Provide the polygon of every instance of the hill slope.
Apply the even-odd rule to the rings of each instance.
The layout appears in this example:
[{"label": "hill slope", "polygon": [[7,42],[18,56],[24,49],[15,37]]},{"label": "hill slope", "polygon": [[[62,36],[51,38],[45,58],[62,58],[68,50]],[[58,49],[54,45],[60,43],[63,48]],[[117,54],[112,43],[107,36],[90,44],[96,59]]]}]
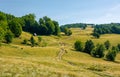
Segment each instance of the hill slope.
[{"label": "hill slope", "polygon": [[[120,35],[113,34],[101,35],[103,36],[99,39],[96,39],[91,36],[90,34],[91,34],[93,29],[91,28],[87,28],[86,30],[82,30],[78,28],[74,28],[70,30],[74,31],[72,36],[61,36],[60,38],[56,36],[41,36],[46,43],[47,41],[47,46],[45,47],[33,47],[22,45],[21,43],[25,38],[28,39],[29,39],[31,35],[27,33],[23,32],[21,38],[18,38],[14,39],[13,43],[9,45],[3,44],[2,48],[1,46],[0,49],[0,76],[3,77],[89,77],[120,77],[120,54],[117,55],[116,62],[112,62],[106,61],[102,59],[94,58],[89,55],[85,53],[80,52],[76,52],[73,47],[74,42],[79,39],[80,40],[83,42],[84,42],[89,39],[91,39],[96,43],[102,43],[107,40],[110,40],[111,44],[114,45],[115,45],[120,42],[119,37],[120,39]],[[61,42],[65,44],[65,46],[64,47],[59,44]],[[67,50],[67,52],[61,50],[61,48],[63,48]],[[37,40],[37,37],[34,38]]]}]

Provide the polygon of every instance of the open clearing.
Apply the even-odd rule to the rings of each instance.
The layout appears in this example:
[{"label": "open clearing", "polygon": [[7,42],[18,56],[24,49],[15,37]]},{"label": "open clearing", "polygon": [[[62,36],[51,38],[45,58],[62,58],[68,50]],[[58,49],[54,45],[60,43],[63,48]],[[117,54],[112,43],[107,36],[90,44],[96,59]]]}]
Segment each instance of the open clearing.
[{"label": "open clearing", "polygon": [[[118,45],[116,44],[120,43],[120,35],[114,34],[110,34],[102,35],[100,39],[96,39],[91,36],[90,34],[91,34],[93,29],[89,27],[85,30],[82,30],[78,28],[75,28],[71,29],[73,33],[73,35],[69,36],[63,36],[59,37],[55,36],[41,36],[43,39],[47,44],[47,46],[45,47],[33,47],[22,45],[21,43],[25,38],[28,39],[32,36],[24,31],[20,38],[15,38],[12,44],[8,45],[4,44],[2,45],[4,46],[0,47],[0,77],[120,77],[120,53],[118,54],[116,58],[116,62],[112,62],[106,61],[102,59],[91,57],[91,56],[87,54],[82,52],[78,52],[74,50],[74,43],[76,40],[80,40],[84,43],[86,40],[91,39],[93,40],[95,44],[99,43],[103,43],[107,40],[109,40],[110,41],[112,45]],[[58,44],[61,42],[65,44],[64,49],[68,50],[65,52],[60,56],[62,58],[58,60],[57,57],[60,53],[61,46]],[[37,39],[37,37],[34,38]]]}]

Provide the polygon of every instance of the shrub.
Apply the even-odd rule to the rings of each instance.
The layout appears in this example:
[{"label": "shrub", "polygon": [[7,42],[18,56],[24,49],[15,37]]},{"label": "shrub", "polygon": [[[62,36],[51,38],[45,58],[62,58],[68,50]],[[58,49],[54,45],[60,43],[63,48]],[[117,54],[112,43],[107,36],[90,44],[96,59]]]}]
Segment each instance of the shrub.
[{"label": "shrub", "polygon": [[96,38],[100,38],[100,34],[96,32],[95,31],[92,35]]},{"label": "shrub", "polygon": [[41,46],[42,44],[42,37],[38,36],[38,42],[36,44],[37,46]]},{"label": "shrub", "polygon": [[7,31],[5,37],[6,43],[11,43],[13,39],[13,33],[11,31]]},{"label": "shrub", "polygon": [[93,41],[91,40],[87,40],[85,44],[85,47],[84,52],[89,53],[90,54],[94,47],[95,47]]},{"label": "shrub", "polygon": [[105,48],[108,50],[109,49],[111,45],[109,41],[110,40],[108,40],[104,42]]},{"label": "shrub", "polygon": [[120,44],[117,45],[117,46],[120,52]]},{"label": "shrub", "polygon": [[33,36],[31,36],[30,40],[32,48],[33,47],[35,46],[35,40]]},{"label": "shrub", "polygon": [[38,39],[39,44],[42,40],[42,37],[39,36]]},{"label": "shrub", "polygon": [[115,57],[116,57],[118,51],[116,49],[112,49],[111,51],[110,49],[106,55],[106,60],[111,61],[115,61]]},{"label": "shrub", "polygon": [[72,35],[72,31],[66,27],[64,30],[65,35],[69,36]]},{"label": "shrub", "polygon": [[100,44],[99,43],[93,51],[91,51],[91,54],[92,56],[100,58],[104,56],[104,53],[105,49],[104,45]]},{"label": "shrub", "polygon": [[5,33],[4,29],[0,27],[0,42],[3,40]]},{"label": "shrub", "polygon": [[75,49],[78,51],[82,51],[83,49],[82,42],[80,41],[76,41],[74,44]]},{"label": "shrub", "polygon": [[69,29],[67,34],[68,36],[72,35],[72,31],[70,30]]},{"label": "shrub", "polygon": [[27,44],[27,39],[24,39],[22,43],[23,44]]},{"label": "shrub", "polygon": [[116,50],[118,53],[119,50],[117,46],[112,46],[112,50]]}]

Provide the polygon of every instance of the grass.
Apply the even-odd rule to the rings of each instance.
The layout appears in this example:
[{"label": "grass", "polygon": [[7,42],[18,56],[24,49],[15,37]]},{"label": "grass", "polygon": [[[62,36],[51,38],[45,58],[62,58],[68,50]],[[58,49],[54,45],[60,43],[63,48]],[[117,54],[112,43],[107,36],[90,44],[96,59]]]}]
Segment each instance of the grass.
[{"label": "grass", "polygon": [[[23,33],[21,36],[21,38],[16,38],[14,39],[12,44],[6,45],[8,44],[3,44],[1,48],[0,46],[0,77],[89,77],[120,77],[120,53],[118,54],[116,58],[116,62],[105,61],[105,60],[97,58],[92,57],[88,54],[81,52],[76,52],[73,47],[73,45],[76,40],[80,40],[84,43],[86,40],[91,39],[96,43],[94,44],[100,43],[104,43],[104,41],[108,40],[110,41],[112,45],[116,45],[120,42],[119,37],[120,39],[120,35],[114,34],[110,34],[102,35],[100,39],[96,39],[91,36],[90,34],[91,34],[93,29],[88,27],[86,30],[82,30],[78,28],[74,28],[70,30],[74,31],[72,36],[63,36],[59,37],[55,36],[41,36],[43,40],[43,41],[47,41],[47,46],[45,47],[34,47],[23,45],[20,43],[25,39],[29,39],[31,36],[31,34],[24,32]],[[67,51],[68,52],[63,55],[61,60],[58,60],[57,57],[60,50],[61,46],[59,46],[59,42],[64,42],[65,44],[65,48]],[[37,42],[37,38],[36,35],[34,38],[35,38]]]}]

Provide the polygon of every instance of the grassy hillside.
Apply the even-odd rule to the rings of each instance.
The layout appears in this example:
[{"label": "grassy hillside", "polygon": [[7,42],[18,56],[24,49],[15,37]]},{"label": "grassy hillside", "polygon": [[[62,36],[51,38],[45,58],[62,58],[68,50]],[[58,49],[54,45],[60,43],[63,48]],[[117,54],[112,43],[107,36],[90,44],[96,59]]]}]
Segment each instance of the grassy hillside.
[{"label": "grassy hillside", "polygon": [[[83,42],[84,42],[89,39],[91,39],[96,43],[94,44],[101,43],[102,43],[107,40],[110,40],[111,44],[114,45],[120,43],[120,35],[114,34],[110,34],[102,35],[100,39],[96,39],[91,36],[90,34],[91,34],[93,29],[88,27],[86,30],[82,30],[78,28],[75,28],[71,29],[73,33],[73,35],[71,36],[63,36],[59,37],[55,36],[41,36],[43,40],[43,41],[47,43],[47,46],[45,47],[32,47],[20,44],[25,39],[30,39],[31,35],[31,34],[24,32],[22,34],[20,38],[15,38],[13,41],[13,43],[8,45],[4,44],[2,45],[4,46],[0,47],[0,77],[120,77],[120,54],[117,55],[116,62],[112,62],[106,61],[102,59],[96,58],[94,58],[89,55],[85,53],[80,52],[76,52],[73,47],[73,45],[76,40],[80,40]],[[65,43],[65,45],[64,49],[68,50],[66,51],[68,52],[63,52],[59,49],[64,48],[58,44],[61,42]],[[37,36],[33,37],[37,40]]]}]

